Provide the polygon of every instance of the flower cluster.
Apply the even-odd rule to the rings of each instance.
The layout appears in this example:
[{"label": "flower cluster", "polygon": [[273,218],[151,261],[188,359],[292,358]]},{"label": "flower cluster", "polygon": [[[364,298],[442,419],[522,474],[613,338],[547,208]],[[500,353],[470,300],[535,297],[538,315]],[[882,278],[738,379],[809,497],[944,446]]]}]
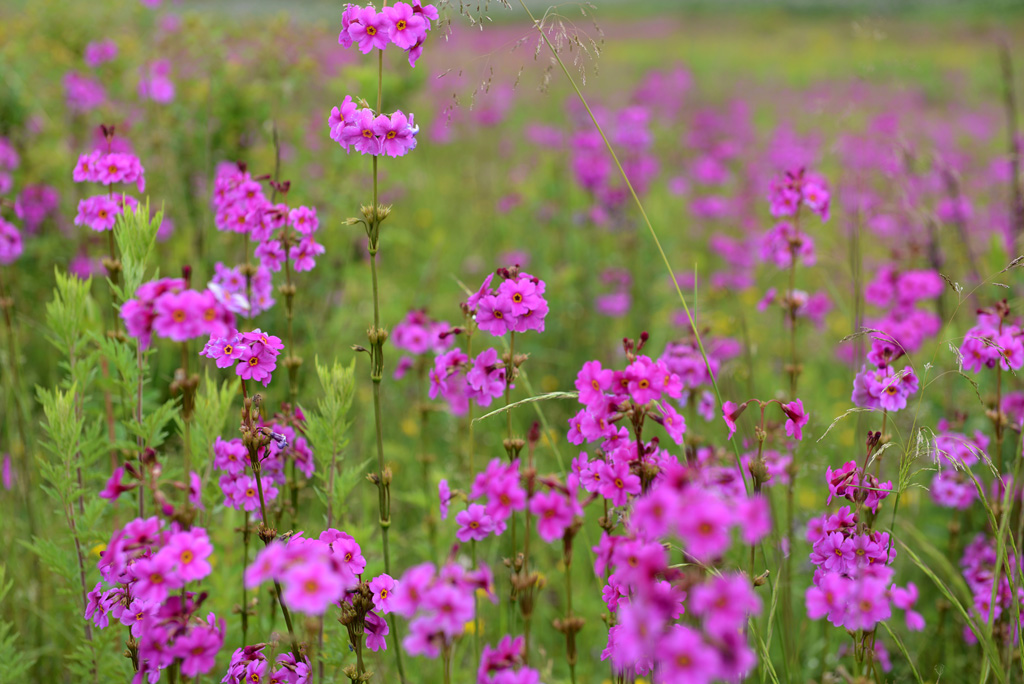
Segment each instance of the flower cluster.
[{"label": "flower cluster", "polygon": [[[478,291],[467,300],[466,306],[470,312],[475,312],[475,320],[478,328],[498,337],[510,332],[544,331],[544,319],[548,312],[548,304],[544,296],[546,286],[544,281],[519,270],[517,266],[510,268],[500,268],[494,273],[488,275]],[[502,281],[495,290],[490,289],[495,275],[501,276]]]},{"label": "flower cluster", "polygon": [[687,427],[683,418],[675,409],[669,399],[680,399],[683,393],[683,383],[678,375],[670,371],[665,360],[652,361],[648,356],[638,355],[623,371],[604,369],[599,361],[589,361],[584,364],[575,381],[580,403],[585,406],[569,422],[571,428],[567,437],[571,443],[600,442],[611,463],[626,463],[643,459],[625,427],[616,425],[629,412],[637,416],[640,412],[663,426],[671,439],[677,444],[681,444]]},{"label": "flower cluster", "polygon": [[310,539],[297,534],[285,541],[275,540],[260,552],[245,572],[246,587],[254,588],[268,579],[280,582],[283,588],[282,599],[290,608],[312,615],[322,615],[329,606],[342,600],[346,592],[358,587],[358,577],[366,567],[359,545],[350,536],[333,528],[323,531],[318,539]]},{"label": "flower cluster", "polygon": [[897,372],[890,363],[902,354],[902,350],[887,345],[885,341],[875,340],[868,358],[878,366],[870,371],[865,365],[855,377],[853,385],[852,402],[859,407],[892,412],[898,411],[906,407],[908,398],[919,389],[919,381],[912,367],[908,366]]},{"label": "flower cluster", "polygon": [[36,232],[47,218],[57,214],[59,207],[59,194],[55,188],[45,185],[30,185],[23,188],[15,202],[15,216],[21,220],[27,233],[32,234]]},{"label": "flower cluster", "polygon": [[[747,499],[742,487],[725,486],[701,473],[702,465],[682,465],[672,457],[666,458],[652,487],[636,499],[628,516],[625,535],[603,534],[596,551],[595,574],[608,573],[602,596],[614,617],[602,659],[610,658],[617,671],[640,676],[656,670],[665,681],[709,682],[715,679],[736,680],[749,672],[757,660],[742,634],[749,615],[759,613],[762,603],[753,591],[750,577],[733,573],[712,577],[670,563],[664,543],[665,538],[681,539],[684,555],[707,564],[722,556],[731,544],[730,528],[738,529],[746,543],[755,543],[770,530],[767,502],[760,497]],[[685,612],[695,617],[684,624],[677,621]]]},{"label": "flower cluster", "polygon": [[813,266],[816,261],[816,257],[813,239],[808,235],[795,227],[791,222],[782,221],[767,232],[762,239],[760,256],[763,261],[774,263],[779,269],[789,269],[795,259],[797,263],[806,266]]},{"label": "flower cluster", "polygon": [[858,514],[844,505],[833,514],[810,520],[807,530],[807,541],[813,545],[810,559],[816,568],[812,585],[806,592],[807,614],[812,619],[826,618],[834,625],[852,631],[871,631],[878,623],[891,617],[894,606],[905,611],[908,630],[924,629],[924,618],[912,609],[917,597],[917,589],[911,582],[903,589],[892,584],[894,571],[890,566],[896,556],[888,533],[868,530],[858,519]]},{"label": "flower cluster", "polygon": [[814,174],[808,173],[803,167],[795,171],[788,171],[783,176],[772,181],[768,197],[772,216],[779,217],[786,217],[798,214],[800,207],[804,206],[820,217],[822,221],[828,221],[830,213],[830,193],[824,179]]},{"label": "flower cluster", "polygon": [[377,114],[368,107],[359,108],[349,95],[347,96],[340,107],[333,107],[328,120],[330,137],[346,151],[353,149],[361,154],[374,156],[385,155],[395,158],[403,156],[416,148],[419,127],[415,125],[413,114],[407,115],[399,110],[389,115],[383,113]]},{"label": "flower cluster", "polygon": [[396,2],[391,6],[386,6],[379,12],[371,5],[363,7],[349,3],[342,16],[342,27],[338,40],[339,44],[347,48],[355,44],[364,55],[375,49],[385,50],[390,43],[407,52],[410,65],[414,67],[422,52],[427,33],[439,18],[438,10],[433,4],[422,5],[421,0],[411,0],[411,4],[404,2]]},{"label": "flower cluster", "polygon": [[466,412],[470,399],[482,407],[490,406],[493,399],[502,395],[506,386],[506,374],[505,361],[500,359],[496,350],[491,348],[480,353],[471,363],[468,356],[459,349],[454,349],[437,356],[429,373],[430,386],[428,396],[433,400],[439,396],[447,401],[454,415],[461,415]]},{"label": "flower cluster", "polygon": [[[979,617],[982,623],[992,626],[1001,618],[1006,621],[1011,638],[1019,638],[1020,630],[1024,625],[1024,619],[1014,627],[1013,613],[1015,602],[1019,603],[1020,596],[1013,586],[1019,586],[1021,569],[1021,562],[1012,552],[1008,552],[1006,557],[1000,560],[994,540],[986,534],[978,534],[965,548],[960,563],[964,578],[973,599],[971,613]],[[964,639],[973,644],[978,638],[969,627],[964,628]],[[998,573],[998,585],[995,584],[996,568],[1001,563],[1005,563],[1004,570]],[[1006,571],[1013,572],[1013,577],[1007,577]]]},{"label": "flower cluster", "polygon": [[149,100],[161,104],[172,102],[175,96],[175,85],[170,78],[171,62],[165,59],[161,59],[148,64],[140,66],[139,71],[140,76],[137,89],[138,96],[142,100]]},{"label": "flower cluster", "polygon": [[[273,239],[273,228],[267,229],[266,222],[261,220],[260,226],[251,233],[252,238],[262,240],[254,253],[261,261],[261,265],[271,272],[280,272],[286,259],[291,261],[293,269],[297,272],[311,271],[316,265],[315,258],[325,252],[325,248],[314,240],[313,235],[320,228],[316,208],[301,206],[288,210],[285,225],[291,227],[301,236],[296,245],[289,235],[285,240]],[[276,208],[267,208],[268,213],[283,211],[278,204]],[[271,222],[272,226],[277,223],[276,219]]]},{"label": "flower cluster", "polygon": [[225,507],[252,512],[260,509],[259,491],[258,487],[262,486],[265,503],[277,499],[279,491],[275,485],[284,483],[284,464],[281,459],[261,451],[258,455],[260,462],[260,483],[256,482],[256,476],[248,472],[249,456],[247,449],[238,438],[228,441],[217,437],[214,446],[214,467],[223,472],[219,480],[219,484],[225,497],[223,503]]},{"label": "flower cluster", "polygon": [[985,311],[979,312],[977,324],[968,331],[959,350],[963,358],[963,367],[976,373],[980,372],[984,368],[994,368],[998,366],[1003,370],[1019,370],[1024,364],[1024,342],[1021,338],[1024,334],[1019,326],[1005,323],[997,306],[997,311]]},{"label": "flower cluster", "polygon": [[[809,294],[805,291],[797,289],[780,293],[774,288],[769,288],[762,299],[758,302],[757,309],[763,311],[773,304],[780,306],[785,313],[792,310],[794,319],[799,318],[807,318],[819,328],[823,327],[826,316],[832,308],[832,302],[826,293],[820,292]],[[790,320],[788,316],[784,320],[789,326]]]},{"label": "flower cluster", "polygon": [[74,113],[86,113],[103,105],[107,102],[107,92],[100,82],[82,75],[75,71],[68,71],[63,78],[63,85],[68,109]]},{"label": "flower cluster", "polygon": [[256,682],[268,682],[272,684],[308,684],[311,679],[311,668],[305,660],[297,661],[292,653],[286,652],[277,655],[276,661],[271,663],[264,651],[268,644],[262,643],[237,649],[233,652],[226,675],[221,681],[225,684],[252,684]]},{"label": "flower cluster", "polygon": [[248,284],[246,277],[242,272],[243,267],[227,267],[221,261],[214,264],[215,273],[209,285],[210,289],[217,291],[229,310],[236,314],[252,317],[269,310],[276,303],[273,294],[272,272],[265,264],[261,264],[252,275]]},{"label": "flower cluster", "polygon": [[989,444],[989,437],[977,430],[972,437],[951,430],[947,421],[939,420],[934,443],[934,452],[936,463],[939,467],[933,479],[929,490],[934,501],[940,506],[964,510],[968,509],[978,497],[978,484],[969,469],[978,463],[982,455],[986,454]]},{"label": "flower cluster", "polygon": [[244,380],[250,379],[268,386],[277,364],[277,358],[284,346],[280,338],[263,332],[258,328],[250,332],[242,333],[234,329],[228,334],[220,336],[213,334],[199,354],[215,361],[218,368],[227,368],[234,364],[237,375]]},{"label": "flower cluster", "polygon": [[482,653],[477,675],[477,684],[540,684],[540,676],[537,671],[524,665],[523,651],[524,647],[524,638],[520,636],[513,639],[510,635],[505,635],[495,648],[485,643]]},{"label": "flower cluster", "polygon": [[430,562],[411,567],[403,575],[392,597],[391,610],[409,620],[409,633],[403,640],[403,647],[411,654],[436,658],[464,633],[467,624],[475,618],[473,594],[478,590],[484,590],[493,602],[497,602],[493,589],[493,578],[489,569],[483,565],[475,570],[468,570],[458,563],[450,562],[439,569]]},{"label": "flower cluster", "polygon": [[113,191],[113,186],[119,184],[134,184],[140,193],[145,190],[145,171],[137,157],[131,154],[122,152],[102,152],[98,150],[80,156],[73,171],[73,180],[77,183],[85,182],[98,183],[108,187],[108,194],[98,195],[79,201],[77,214],[74,220],[75,225],[84,225],[96,231],[112,230],[118,216],[127,208],[134,210],[137,206],[137,200],[125,194]]},{"label": "flower cluster", "polygon": [[878,478],[857,465],[856,461],[850,460],[840,468],[834,471],[831,467],[826,467],[826,480],[829,491],[829,496],[825,505],[829,505],[834,497],[844,498],[876,513],[880,504],[893,490],[893,485],[892,481],[880,482]]},{"label": "flower cluster", "polygon": [[131,628],[132,637],[138,640],[139,668],[134,682],[158,681],[161,671],[178,662],[181,672],[191,677],[211,671],[224,639],[224,624],[211,613],[203,620],[197,616],[206,594],[176,593],[189,583],[206,577],[212,570],[208,559],[214,550],[203,528],[182,530],[175,524],[168,528],[157,518],[134,519],[115,534],[101,555],[98,567],[103,579],[113,587],[104,590],[102,581],[88,594],[85,617],[101,628],[108,627],[111,618]]},{"label": "flower cluster", "polygon": [[[616,173],[602,137],[593,127],[585,111],[575,110],[575,114],[580,129],[570,137],[569,144],[573,174],[576,183],[588,193],[592,201],[589,218],[594,224],[605,225],[629,200],[629,192]],[[654,136],[651,130],[651,111],[644,106],[632,105],[617,111],[610,111],[595,107],[595,114],[612,142],[621,152],[622,167],[637,193],[642,196],[647,192],[660,167],[653,152]]]},{"label": "flower cluster", "polygon": [[[451,325],[444,321],[433,321],[424,309],[409,311],[405,318],[395,326],[388,340],[397,348],[418,357],[431,353],[438,355],[443,354],[454,342]],[[396,365],[393,378],[400,379],[414,364],[413,357],[403,356]]]},{"label": "flower cluster", "polygon": [[120,314],[129,335],[138,338],[144,350],[151,345],[153,335],[179,342],[198,337],[228,335],[234,328],[234,315],[218,297],[214,290],[199,291],[187,289],[184,279],[174,278],[165,278],[145,283],[136,290],[135,298],[127,301],[121,307]]},{"label": "flower cluster", "polygon": [[118,51],[118,47],[116,43],[109,39],[107,40],[90,42],[86,46],[84,52],[84,60],[87,66],[94,68],[111,61],[117,57]]}]

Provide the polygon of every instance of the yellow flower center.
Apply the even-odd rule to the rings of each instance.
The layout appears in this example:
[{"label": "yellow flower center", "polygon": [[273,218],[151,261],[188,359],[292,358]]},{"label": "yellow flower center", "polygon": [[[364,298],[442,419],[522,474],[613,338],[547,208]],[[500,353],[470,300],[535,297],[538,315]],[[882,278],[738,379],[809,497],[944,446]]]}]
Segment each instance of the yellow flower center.
[{"label": "yellow flower center", "polygon": [[400,31],[405,30],[407,27],[407,23],[404,19],[397,22],[396,23],[396,29]]}]

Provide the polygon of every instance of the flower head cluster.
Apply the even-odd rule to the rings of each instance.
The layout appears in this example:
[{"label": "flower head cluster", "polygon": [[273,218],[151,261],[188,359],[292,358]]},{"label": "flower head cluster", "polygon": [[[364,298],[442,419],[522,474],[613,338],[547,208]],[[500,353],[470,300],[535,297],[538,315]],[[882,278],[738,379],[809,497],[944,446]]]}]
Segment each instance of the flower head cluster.
[{"label": "flower head cluster", "polygon": [[905,611],[908,629],[919,630],[924,628],[924,619],[912,609],[917,597],[916,587],[911,583],[904,589],[891,584],[894,572],[890,566],[896,556],[888,533],[870,530],[860,523],[856,512],[851,512],[850,506],[844,506],[834,513],[811,520],[807,530],[807,541],[813,545],[810,559],[816,567],[813,583],[806,593],[806,608],[810,619],[827,618],[832,624],[853,631],[871,631],[878,623],[891,617],[894,606]]},{"label": "flower head cluster", "polygon": [[284,483],[284,464],[282,460],[267,453],[267,448],[261,448],[258,457],[260,461],[260,483],[256,482],[256,476],[248,469],[249,461],[248,451],[239,438],[224,442],[219,436],[214,443],[214,467],[223,472],[218,481],[225,498],[223,503],[225,507],[252,512],[260,509],[259,487],[262,487],[265,502],[271,502],[277,498],[280,490],[274,485]]},{"label": "flower head cluster", "polygon": [[84,60],[87,66],[94,68],[111,61],[117,57],[118,51],[118,46],[113,40],[107,40],[90,42],[86,46],[84,53]]},{"label": "flower head cluster", "polygon": [[346,151],[354,150],[362,154],[374,156],[385,155],[395,158],[403,156],[416,148],[419,127],[414,124],[414,114],[407,115],[400,110],[388,115],[383,113],[377,114],[368,107],[359,108],[349,95],[347,96],[340,107],[333,107],[328,120],[330,137]]},{"label": "flower head cluster", "polygon": [[[643,454],[639,454],[637,445],[628,438],[628,429],[617,424],[625,419],[627,410],[637,417],[641,409],[646,416],[663,426],[671,439],[681,445],[686,428],[684,418],[674,407],[670,399],[680,399],[683,394],[683,383],[679,376],[671,371],[663,358],[655,361],[644,355],[636,355],[623,371],[604,369],[599,361],[587,361],[578,374],[575,383],[583,409],[569,421],[570,427],[568,438],[571,443],[600,442],[611,463],[628,464],[633,461],[643,460]],[[588,487],[584,478],[583,487]]]},{"label": "flower head cluster", "polygon": [[[966,547],[960,562],[963,575],[973,599],[971,613],[990,626],[1002,619],[1008,622],[1010,639],[1018,639],[1024,620],[1017,627],[1013,626],[1014,603],[1020,601],[1020,594],[1014,587],[1019,585],[1021,578],[1021,562],[1012,552],[1008,552],[1006,558],[1000,560],[995,542],[988,534],[978,534]],[[977,640],[977,636],[967,628],[964,632],[965,639],[973,643]],[[996,567],[1005,562],[1005,567],[1014,575],[1008,578],[1005,571],[997,573]],[[998,586],[994,581],[998,575]]]},{"label": "flower head cluster", "polygon": [[[388,340],[397,348],[417,357],[430,353],[441,355],[455,343],[452,328],[447,322],[432,320],[423,309],[409,311],[405,318],[395,326]],[[404,355],[399,361],[394,372],[395,379],[400,379],[414,364],[413,358]]]},{"label": "flower head cluster", "polygon": [[[242,272],[242,267],[227,267],[221,261],[214,265],[215,273],[208,287],[215,292],[229,310],[236,314],[255,316],[268,310],[274,306],[272,272],[264,262],[257,267],[248,284],[246,277]],[[257,254],[265,262],[266,256]]]},{"label": "flower head cluster", "polygon": [[477,675],[477,684],[540,684],[540,676],[537,671],[524,665],[523,653],[525,640],[521,635],[513,639],[510,635],[505,635],[495,648],[485,643],[482,653]]},{"label": "flower head cluster", "polygon": [[99,81],[82,75],[75,71],[68,71],[62,80],[68,109],[75,113],[85,113],[104,105],[107,101],[107,94],[105,89]]},{"label": "flower head cluster", "polygon": [[411,0],[411,3],[397,2],[390,6],[386,6],[379,12],[371,5],[363,7],[349,3],[342,16],[342,28],[337,42],[347,48],[355,44],[364,55],[375,49],[385,50],[390,43],[407,52],[410,65],[414,67],[422,52],[426,34],[439,18],[438,9],[432,4],[422,5],[421,0]]},{"label": "flower head cluster", "polygon": [[286,542],[274,541],[261,551],[245,572],[246,587],[254,588],[265,581],[274,580],[282,583],[282,599],[292,609],[312,615],[322,615],[329,606],[342,600],[346,592],[359,586],[357,575],[362,573],[365,563],[359,546],[350,535],[333,529],[323,531],[318,539],[311,539],[296,535],[289,538]]},{"label": "flower head cluster", "polygon": [[123,193],[113,191],[113,186],[119,184],[134,184],[139,192],[145,191],[145,171],[137,157],[129,153],[119,152],[102,152],[97,150],[80,156],[73,172],[73,180],[77,183],[85,182],[98,183],[108,187],[107,194],[93,196],[79,201],[77,214],[74,220],[75,225],[84,225],[96,231],[112,230],[118,216],[127,208],[134,210],[137,206],[137,200]]},{"label": "flower head cluster", "polygon": [[[544,297],[546,286],[544,281],[519,270],[517,266],[510,268],[500,268],[486,278],[478,291],[467,300],[466,306],[470,312],[474,312],[478,328],[498,337],[510,332],[544,331],[544,319],[548,312],[548,303]],[[492,291],[492,284],[495,274],[502,278],[501,283]]]},{"label": "flower head cluster", "polygon": [[808,235],[798,229],[789,221],[782,221],[767,232],[762,239],[760,256],[763,261],[773,263],[780,269],[788,269],[795,259],[799,264],[806,266],[813,266],[816,261],[816,257],[813,239]]},{"label": "flower head cluster", "polygon": [[934,453],[938,469],[932,481],[930,492],[933,500],[940,506],[964,510],[968,509],[978,497],[978,487],[975,477],[969,469],[978,463],[982,455],[986,453],[989,445],[989,439],[984,433],[977,431],[971,436],[951,430],[947,421],[941,419],[938,424],[934,444]]},{"label": "flower head cluster", "polygon": [[968,331],[959,351],[963,358],[963,367],[976,373],[980,372],[984,368],[994,368],[998,366],[1003,370],[1019,370],[1024,364],[1024,333],[1019,326],[1005,323],[1001,316],[985,312],[980,312],[977,324]]},{"label": "flower head cluster", "polygon": [[843,498],[877,513],[880,503],[894,490],[892,481],[880,482],[877,477],[857,465],[856,461],[850,460],[840,468],[834,471],[831,467],[826,467],[826,481],[829,491],[829,496],[825,504],[830,504],[834,497]]},{"label": "flower head cluster", "polygon": [[23,188],[15,202],[15,216],[22,221],[24,227],[28,234],[35,233],[47,218],[55,215],[59,208],[59,194],[55,188],[45,185],[30,185]]},{"label": "flower head cluster", "polygon": [[149,100],[161,104],[166,104],[172,102],[175,96],[175,86],[170,77],[171,62],[165,59],[161,59],[139,67],[140,75],[137,90],[138,97],[143,100]]},{"label": "flower head cluster", "polygon": [[439,569],[430,562],[411,567],[404,573],[393,594],[391,609],[397,614],[410,620],[409,633],[403,640],[403,647],[411,654],[437,658],[443,650],[449,648],[475,617],[473,595],[478,590],[484,590],[494,603],[498,602],[493,591],[493,577],[487,566],[481,565],[477,570],[468,570],[458,563],[450,562]]},{"label": "flower head cluster", "polygon": [[887,364],[871,370],[862,365],[862,371],[855,376],[851,400],[859,407],[894,412],[906,408],[908,398],[919,389],[919,381],[912,367],[908,366],[897,372],[893,366]]},{"label": "flower head cluster", "polygon": [[824,179],[808,172],[803,168],[794,171],[788,171],[783,176],[772,181],[768,197],[770,205],[771,214],[776,217],[795,216],[802,205],[820,217],[822,221],[827,221],[830,214],[830,193]]},{"label": "flower head cluster", "polygon": [[[667,681],[704,682],[741,679],[757,661],[742,632],[749,615],[758,613],[762,606],[748,577],[732,573],[710,578],[671,564],[664,543],[666,539],[679,539],[685,555],[705,563],[721,557],[731,544],[730,528],[740,529],[745,543],[755,543],[770,530],[767,504],[761,497],[748,499],[741,485],[722,487],[716,477],[708,478],[700,464],[684,465],[667,456],[651,488],[634,499],[624,535],[603,534],[596,551],[595,574],[608,573],[602,597],[614,617],[602,659],[610,659],[616,671],[641,676],[655,670]],[[684,624],[678,620],[685,612],[692,616]]]},{"label": "flower head cluster", "polygon": [[226,675],[221,681],[224,684],[252,684],[256,682],[268,682],[272,684],[308,684],[311,680],[311,670],[309,664],[305,659],[297,662],[294,655],[289,652],[278,653],[276,661],[270,661],[264,651],[268,644],[260,644],[239,648],[233,652]]},{"label": "flower head cluster", "polygon": [[273,372],[276,368],[277,358],[284,346],[281,339],[257,329],[244,333],[234,330],[223,336],[212,335],[199,354],[216,361],[218,368],[225,368],[235,365],[236,374],[244,380],[249,379],[269,385]]},{"label": "flower head cluster", "polygon": [[104,590],[102,581],[88,594],[85,617],[101,628],[108,627],[111,618],[131,628],[131,635],[139,641],[139,670],[134,681],[158,681],[161,671],[178,662],[181,671],[191,677],[211,671],[224,639],[224,623],[218,623],[212,613],[203,621],[197,615],[205,596],[177,590],[208,575],[211,570],[209,559],[213,549],[206,532],[201,527],[183,531],[175,524],[168,528],[156,517],[133,520],[115,534],[101,555],[98,565],[103,579],[113,587]]},{"label": "flower head cluster", "polygon": [[143,349],[150,347],[153,335],[179,342],[198,337],[226,335],[233,330],[235,321],[234,316],[212,290],[197,291],[185,288],[185,280],[177,278],[165,278],[145,283],[138,288],[133,299],[127,301],[122,305],[120,313],[129,335],[138,338]]},{"label": "flower head cluster", "polygon": [[[575,182],[590,195],[593,203],[589,216],[590,220],[599,225],[605,225],[630,200],[628,191],[615,172],[603,139],[593,128],[584,111],[577,111],[580,129],[568,139]],[[651,111],[644,106],[632,105],[617,111],[609,111],[597,107],[595,113],[613,144],[620,150],[622,167],[638,194],[645,195],[660,167],[653,151],[654,137],[651,129]]]}]

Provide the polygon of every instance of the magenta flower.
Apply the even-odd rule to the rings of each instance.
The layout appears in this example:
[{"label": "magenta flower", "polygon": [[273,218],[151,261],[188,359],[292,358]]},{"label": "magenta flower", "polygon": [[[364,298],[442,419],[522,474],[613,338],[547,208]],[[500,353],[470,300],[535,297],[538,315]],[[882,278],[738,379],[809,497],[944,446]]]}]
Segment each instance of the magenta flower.
[{"label": "magenta flower", "polygon": [[494,524],[491,516],[487,515],[484,506],[479,504],[471,504],[467,509],[459,513],[455,519],[459,526],[456,535],[460,541],[467,542],[471,540],[482,541],[494,530]]},{"label": "magenta flower", "polygon": [[79,201],[77,214],[74,220],[74,225],[83,225],[99,232],[112,230],[116,222],[117,216],[121,214],[121,207],[111,198],[106,195],[101,195]]},{"label": "magenta flower", "polygon": [[165,554],[172,559],[177,573],[185,583],[201,579],[211,573],[211,567],[208,560],[213,551],[213,547],[209,540],[206,531],[201,528],[194,528],[188,531],[172,534],[166,546],[161,550],[159,556]]},{"label": "magenta flower", "polygon": [[361,9],[358,13],[351,17],[348,32],[352,41],[356,43],[363,54],[367,54],[374,49],[384,50],[387,46],[389,28],[387,14],[379,13],[370,5]]},{"label": "magenta flower", "polygon": [[179,578],[174,572],[174,561],[169,556],[159,554],[151,557],[138,560],[131,568],[131,572],[136,581],[133,585],[135,596],[142,599],[159,603],[167,597],[169,590],[182,586]]},{"label": "magenta flower", "polygon": [[706,644],[697,630],[687,626],[678,624],[672,626],[665,637],[661,639],[658,646],[659,660],[662,666],[662,676],[666,681],[685,682],[696,684],[710,683],[718,675],[718,656],[715,650]]},{"label": "magenta flower", "polygon": [[108,480],[105,487],[99,494],[100,497],[110,500],[116,500],[122,493],[133,490],[139,484],[125,479],[125,471],[124,467],[118,467]]},{"label": "magenta flower", "polygon": [[385,637],[389,634],[389,627],[386,620],[371,611],[367,613],[364,620],[366,641],[366,647],[371,651],[375,652],[388,649]]},{"label": "magenta flower", "polygon": [[403,50],[409,50],[426,36],[427,23],[421,14],[415,13],[412,6],[404,2],[397,2],[392,6],[383,8],[382,12],[386,15],[388,22],[388,38],[398,47]]},{"label": "magenta flower", "polygon": [[576,378],[575,385],[579,393],[579,402],[588,406],[605,401],[605,393],[611,389],[614,371],[603,369],[599,360],[585,362]]},{"label": "magenta flower", "polygon": [[255,381],[262,382],[264,386],[268,386],[271,379],[271,374],[276,368],[276,355],[261,342],[255,342],[245,346],[241,354],[236,370],[236,374],[243,379],[251,379]]},{"label": "magenta flower", "polygon": [[539,493],[534,495],[530,502],[530,512],[537,517],[538,533],[542,540],[549,543],[561,538],[574,519],[574,511],[565,497],[556,491],[551,491],[547,493]]},{"label": "magenta flower", "polygon": [[325,253],[325,247],[314,241],[312,237],[305,237],[298,244],[291,247],[289,251],[289,258],[293,261],[295,272],[302,272],[311,270],[316,266],[315,257]]},{"label": "magenta flower", "polygon": [[[381,115],[375,118],[373,124],[373,131],[379,140],[381,152],[391,157],[396,158],[404,155],[416,146],[416,139],[413,134],[411,122],[402,111],[395,111],[391,116]],[[386,6],[385,11],[394,9]]]},{"label": "magenta flower", "polygon": [[638,495],[641,490],[640,477],[630,472],[629,464],[621,460],[610,465],[599,461],[596,465],[600,478],[601,483],[597,490],[600,495],[608,499],[615,506],[623,506],[627,503],[629,495]]},{"label": "magenta flower", "polygon": [[729,440],[734,435],[737,429],[736,419],[741,415],[746,406],[745,404],[738,406],[730,401],[725,401],[722,406],[723,418],[729,430]]},{"label": "magenta flower", "polygon": [[372,593],[372,599],[375,610],[381,613],[386,614],[393,610],[393,599],[392,595],[398,584],[393,578],[386,574],[381,574],[372,580],[368,586]]},{"label": "magenta flower", "polygon": [[346,588],[345,584],[337,574],[327,571],[319,563],[306,563],[288,571],[284,585],[283,597],[286,604],[295,610],[314,615],[320,615],[333,603],[343,596]]},{"label": "magenta flower", "polygon": [[305,236],[309,236],[316,232],[319,226],[316,208],[312,207],[301,206],[296,208],[291,209],[288,215],[288,224],[293,227],[296,231]]},{"label": "magenta flower", "polygon": [[199,293],[191,289],[178,293],[169,292],[156,299],[154,306],[153,331],[158,335],[179,342],[192,338],[202,334],[203,307],[204,303],[203,299]]},{"label": "magenta flower", "polygon": [[787,435],[791,436],[798,440],[802,440],[802,428],[809,422],[809,414],[804,411],[803,405],[801,400],[798,399],[787,404],[782,404],[782,409],[787,416],[787,420],[785,426]]},{"label": "magenta flower", "polygon": [[181,660],[180,670],[183,675],[194,677],[208,672],[214,668],[217,655],[223,644],[225,633],[225,627],[223,619],[218,623],[214,623],[215,617],[211,612],[207,624],[193,625],[184,635],[180,636],[174,641],[171,653]]}]

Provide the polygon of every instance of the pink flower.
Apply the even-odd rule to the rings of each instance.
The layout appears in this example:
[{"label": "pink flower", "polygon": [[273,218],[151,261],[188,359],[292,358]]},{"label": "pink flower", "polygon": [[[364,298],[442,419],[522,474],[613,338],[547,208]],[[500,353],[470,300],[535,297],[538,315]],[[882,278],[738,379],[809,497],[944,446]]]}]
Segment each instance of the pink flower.
[{"label": "pink flower", "polygon": [[301,240],[299,244],[291,247],[289,251],[289,257],[293,261],[295,272],[311,271],[315,266],[315,257],[325,253],[325,248],[310,237],[306,237]]},{"label": "pink flower", "polygon": [[745,404],[738,406],[729,400],[722,403],[723,418],[729,430],[729,440],[734,435],[737,429],[736,419],[741,415],[746,406]]},{"label": "pink flower", "polygon": [[386,614],[393,610],[393,599],[392,595],[398,584],[393,578],[386,574],[381,574],[372,580],[368,586],[372,593],[372,599],[374,607],[378,612]]},{"label": "pink flower", "polygon": [[491,516],[487,515],[484,506],[479,504],[471,504],[467,509],[456,515],[456,522],[460,526],[456,533],[457,538],[464,543],[471,540],[482,541],[495,529]]},{"label": "pink flower", "polygon": [[616,462],[611,465],[598,461],[595,467],[600,476],[600,485],[597,490],[600,495],[608,499],[615,506],[623,506],[627,503],[629,495],[638,495],[641,490],[640,477],[630,472],[629,464],[623,461]]},{"label": "pink flower", "polygon": [[782,409],[788,418],[785,425],[787,435],[791,436],[798,440],[802,440],[802,428],[809,422],[809,414],[804,411],[803,405],[801,400],[798,399],[787,404],[782,405]]},{"label": "pink flower", "polygon": [[209,540],[206,531],[201,528],[194,528],[188,531],[175,533],[171,536],[166,546],[161,550],[159,555],[165,554],[173,561],[176,571],[183,582],[189,582],[201,579],[211,573],[211,567],[208,560],[213,551],[213,547]]},{"label": "pink flower", "polygon": [[716,651],[705,643],[697,630],[687,626],[678,624],[672,626],[658,644],[659,661],[662,667],[661,674],[664,681],[683,682],[690,684],[698,684],[709,683],[718,676],[718,657]]},{"label": "pink flower", "polygon": [[365,55],[375,48],[382,50],[386,48],[388,43],[388,33],[389,29],[387,15],[383,13],[378,13],[371,5],[361,9],[356,15],[351,17],[348,32],[351,40],[358,44],[360,51]]},{"label": "pink flower", "polygon": [[[395,158],[402,156],[415,147],[417,142],[413,132],[411,122],[402,111],[396,111],[389,117],[382,115],[375,118],[373,125],[373,131],[380,141],[381,151],[388,156]],[[385,11],[394,9],[386,6]]]},{"label": "pink flower", "polygon": [[291,209],[288,215],[288,224],[293,227],[296,231],[305,236],[310,236],[318,229],[319,223],[315,207],[300,206],[296,208]]},{"label": "pink flower", "polygon": [[556,491],[551,491],[547,493],[539,493],[534,495],[530,502],[530,512],[537,516],[538,534],[544,541],[549,543],[561,538],[574,519],[574,511],[564,496]]},{"label": "pink flower", "polygon": [[132,587],[137,598],[160,603],[167,597],[169,590],[181,586],[179,579],[173,571],[174,561],[168,556],[158,555],[140,559],[131,567],[131,571],[136,580]]},{"label": "pink flower", "polygon": [[427,23],[421,14],[415,13],[412,6],[404,2],[397,2],[392,6],[382,8],[388,20],[388,38],[400,49],[409,50],[425,37],[427,29]]},{"label": "pink flower", "polygon": [[452,496],[446,479],[441,479],[438,485],[438,490],[440,505],[440,512],[441,520],[446,520],[448,515]]},{"label": "pink flower", "polygon": [[225,627],[223,619],[216,625],[214,616],[211,612],[206,625],[192,625],[188,632],[176,638],[171,649],[172,654],[181,660],[180,673],[192,678],[212,670],[216,662],[216,657],[223,644],[225,632]]},{"label": "pink flower", "polygon": [[346,586],[339,575],[329,571],[320,563],[305,563],[287,571],[284,578],[283,600],[292,609],[313,615],[320,615],[333,603],[343,596]]},{"label": "pink flower", "polygon": [[115,500],[124,492],[130,491],[136,487],[137,483],[124,479],[125,471],[124,467],[118,467],[108,480],[106,486],[99,494],[100,497],[110,500]]},{"label": "pink flower", "polygon": [[576,378],[575,385],[579,393],[579,402],[588,406],[605,400],[605,393],[611,389],[613,371],[604,369],[598,360],[585,362]]}]

